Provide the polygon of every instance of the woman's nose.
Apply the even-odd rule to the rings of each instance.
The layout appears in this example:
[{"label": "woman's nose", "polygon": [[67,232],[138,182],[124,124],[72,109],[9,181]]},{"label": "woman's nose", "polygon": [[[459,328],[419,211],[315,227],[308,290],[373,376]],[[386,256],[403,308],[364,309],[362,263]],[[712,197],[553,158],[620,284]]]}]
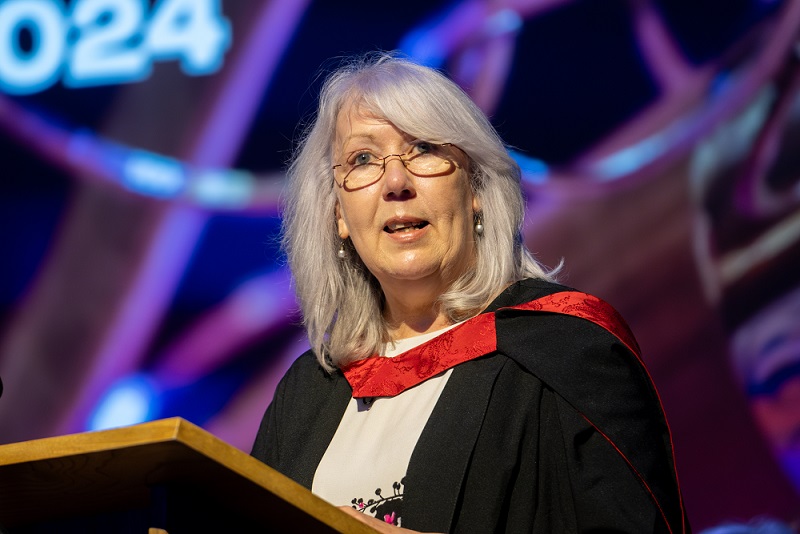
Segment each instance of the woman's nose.
[{"label": "woman's nose", "polygon": [[399,196],[413,196],[414,190],[411,174],[406,167],[402,157],[398,155],[387,156],[387,158],[384,163],[384,175],[383,179],[385,196],[391,197],[395,198]]}]

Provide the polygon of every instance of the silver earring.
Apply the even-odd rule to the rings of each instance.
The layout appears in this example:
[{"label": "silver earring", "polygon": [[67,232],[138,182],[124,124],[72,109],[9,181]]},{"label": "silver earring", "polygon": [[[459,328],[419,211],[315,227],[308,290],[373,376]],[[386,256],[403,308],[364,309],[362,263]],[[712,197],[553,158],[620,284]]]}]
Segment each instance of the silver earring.
[{"label": "silver earring", "polygon": [[482,221],[482,214],[476,213],[474,217],[474,231],[478,236],[482,236],[484,232],[484,227]]},{"label": "silver earring", "polygon": [[343,260],[346,256],[346,252],[344,246],[344,241],[341,241],[340,247],[337,253],[338,258]]}]

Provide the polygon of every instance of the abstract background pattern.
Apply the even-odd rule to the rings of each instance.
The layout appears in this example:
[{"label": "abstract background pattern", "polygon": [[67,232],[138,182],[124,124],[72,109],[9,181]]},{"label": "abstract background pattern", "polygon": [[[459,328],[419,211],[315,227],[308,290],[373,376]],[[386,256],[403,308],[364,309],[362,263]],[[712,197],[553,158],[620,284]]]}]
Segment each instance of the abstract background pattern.
[{"label": "abstract background pattern", "polygon": [[323,73],[349,54],[393,49],[446,72],[487,112],[522,168],[527,204],[525,243],[549,266],[565,261],[564,283],[598,295],[616,306],[632,325],[670,417],[683,492],[695,528],[762,515],[800,519],[800,22],[800,0],[500,0],[408,1],[398,5],[363,1],[287,0],[0,0],[0,235],[4,251],[0,269],[0,373],[6,389],[0,399],[0,444],[180,415],[246,451],[282,372],[306,347],[278,237],[285,163],[313,110]]}]

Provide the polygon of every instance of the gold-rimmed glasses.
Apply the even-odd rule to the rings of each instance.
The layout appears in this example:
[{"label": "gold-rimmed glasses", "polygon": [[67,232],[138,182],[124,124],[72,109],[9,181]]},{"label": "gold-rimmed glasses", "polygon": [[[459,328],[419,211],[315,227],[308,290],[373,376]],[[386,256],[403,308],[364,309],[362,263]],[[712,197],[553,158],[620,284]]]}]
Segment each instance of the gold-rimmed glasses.
[{"label": "gold-rimmed glasses", "polygon": [[391,154],[384,156],[377,155],[368,150],[358,150],[349,154],[344,163],[333,165],[334,178],[337,184],[347,191],[358,190],[369,186],[379,181],[385,172],[387,162],[390,158],[397,157],[408,171],[416,176],[425,177],[445,176],[455,171],[459,166],[456,161],[454,149],[462,150],[452,143],[444,143],[440,144],[419,141],[413,144],[408,152],[400,154]]}]

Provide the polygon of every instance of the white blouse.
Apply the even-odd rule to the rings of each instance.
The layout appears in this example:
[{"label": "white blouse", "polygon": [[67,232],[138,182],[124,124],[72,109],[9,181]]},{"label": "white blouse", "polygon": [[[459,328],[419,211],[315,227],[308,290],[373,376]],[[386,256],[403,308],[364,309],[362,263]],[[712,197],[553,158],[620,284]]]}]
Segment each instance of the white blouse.
[{"label": "white blouse", "polygon": [[[399,519],[388,515],[380,517],[382,510],[396,508],[394,501],[401,500],[404,491],[403,482],[413,450],[451,374],[450,369],[392,397],[381,397],[369,400],[351,398],[336,432],[316,470],[311,491],[336,506],[349,505],[391,523],[400,524]],[[383,356],[392,357],[407,351],[449,330],[454,325],[445,329],[397,341],[387,347]]]}]

